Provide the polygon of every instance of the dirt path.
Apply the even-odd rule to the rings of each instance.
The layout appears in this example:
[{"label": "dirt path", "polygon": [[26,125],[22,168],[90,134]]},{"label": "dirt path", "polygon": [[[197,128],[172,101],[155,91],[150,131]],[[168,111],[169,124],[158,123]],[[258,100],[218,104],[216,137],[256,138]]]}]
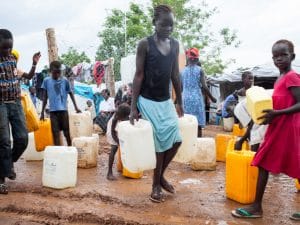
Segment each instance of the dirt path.
[{"label": "dirt path", "polygon": [[[236,225],[241,224],[267,225],[274,224],[296,224],[289,220],[288,216],[296,209],[300,210],[300,194],[295,193],[296,189],[292,180],[285,176],[271,177],[264,199],[264,218],[256,220],[242,220],[233,218],[230,214],[231,209],[242,206],[233,201],[226,199],[224,190],[225,180],[224,175],[225,163],[218,163],[216,171],[208,172],[204,171],[200,172],[192,171],[189,166],[173,162],[167,172],[167,177],[175,186],[177,191],[176,195],[166,195],[166,202],[159,204],[152,203],[147,199],[151,190],[152,172],[146,172],[141,180],[127,179],[115,172],[119,180],[112,182],[107,181],[105,177],[107,170],[107,163],[109,146],[105,145],[105,137],[101,136],[101,152],[97,168],[78,170],[78,182],[76,188],[57,190],[42,187],[41,183],[42,171],[42,162],[27,162],[20,160],[16,165],[18,177],[16,181],[8,182],[10,189],[9,195],[0,195],[0,224],[30,225],[45,224],[53,225],[68,224],[76,225],[89,224],[168,224],[176,225],[183,224],[189,225],[200,224]],[[205,136],[214,136],[219,128],[209,127],[204,132]]]}]

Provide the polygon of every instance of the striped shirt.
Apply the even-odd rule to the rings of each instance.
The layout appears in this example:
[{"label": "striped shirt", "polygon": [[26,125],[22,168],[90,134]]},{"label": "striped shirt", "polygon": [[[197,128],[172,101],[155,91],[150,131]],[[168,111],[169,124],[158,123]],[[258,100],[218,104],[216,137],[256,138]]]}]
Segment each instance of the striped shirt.
[{"label": "striped shirt", "polygon": [[1,56],[0,57],[0,102],[10,101],[14,101],[20,98],[20,91],[21,93],[20,85],[20,81],[21,75],[22,74],[18,73],[16,59],[11,55],[5,57]]}]

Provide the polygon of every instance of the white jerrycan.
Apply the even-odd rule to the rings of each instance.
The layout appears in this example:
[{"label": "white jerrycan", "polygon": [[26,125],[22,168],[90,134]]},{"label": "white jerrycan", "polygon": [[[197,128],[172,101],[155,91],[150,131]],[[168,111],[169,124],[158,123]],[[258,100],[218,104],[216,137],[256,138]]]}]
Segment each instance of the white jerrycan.
[{"label": "white jerrycan", "polygon": [[92,136],[93,128],[92,120],[91,117],[91,113],[88,111],[84,111],[81,113],[71,112],[69,115],[69,121],[70,133],[71,139],[82,136]]},{"label": "white jerrycan", "polygon": [[146,170],[154,169],[156,166],[156,158],[154,142],[153,137],[153,132],[151,124],[147,121],[142,119],[137,120],[139,121],[135,121],[134,125],[130,124],[130,122],[126,121],[120,122],[117,126],[117,130],[120,144],[121,152],[121,159],[124,167],[132,172],[140,172]]},{"label": "white jerrycan", "polygon": [[75,187],[77,179],[77,161],[78,155],[76,147],[58,146],[47,146],[45,150],[44,156],[43,169],[42,182],[43,186],[49,187],[57,189],[61,189],[71,187]]},{"label": "white jerrycan", "polygon": [[194,115],[184,114],[184,116],[179,118],[179,126],[180,132],[182,139],[182,143],[178,150],[178,151],[173,160],[177,162],[184,163],[189,163],[192,159],[197,150],[197,140],[198,124],[197,119]]}]

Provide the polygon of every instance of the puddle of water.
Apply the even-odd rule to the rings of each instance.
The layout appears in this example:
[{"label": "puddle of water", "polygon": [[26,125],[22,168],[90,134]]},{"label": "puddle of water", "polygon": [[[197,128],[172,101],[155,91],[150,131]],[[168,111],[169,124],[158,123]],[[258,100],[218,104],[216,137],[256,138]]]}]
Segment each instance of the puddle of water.
[{"label": "puddle of water", "polygon": [[185,185],[189,184],[193,184],[197,185],[201,184],[201,181],[197,179],[189,178],[181,181],[178,182],[181,184]]}]

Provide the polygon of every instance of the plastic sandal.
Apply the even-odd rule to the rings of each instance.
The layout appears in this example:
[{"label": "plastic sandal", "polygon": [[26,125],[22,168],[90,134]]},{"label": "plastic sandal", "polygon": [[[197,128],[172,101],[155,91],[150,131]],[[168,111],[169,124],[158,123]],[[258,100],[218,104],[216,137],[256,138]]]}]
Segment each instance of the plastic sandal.
[{"label": "plastic sandal", "polygon": [[293,213],[290,217],[291,220],[300,221],[300,212],[295,212],[297,213]]},{"label": "plastic sandal", "polygon": [[160,203],[164,201],[163,196],[163,195],[162,191],[157,189],[156,187],[152,192],[149,198],[152,202],[156,203]]},{"label": "plastic sandal", "polygon": [[262,216],[262,214],[253,214],[249,212],[246,209],[240,208],[237,209],[232,211],[231,213],[234,217],[241,218],[261,218]]}]

